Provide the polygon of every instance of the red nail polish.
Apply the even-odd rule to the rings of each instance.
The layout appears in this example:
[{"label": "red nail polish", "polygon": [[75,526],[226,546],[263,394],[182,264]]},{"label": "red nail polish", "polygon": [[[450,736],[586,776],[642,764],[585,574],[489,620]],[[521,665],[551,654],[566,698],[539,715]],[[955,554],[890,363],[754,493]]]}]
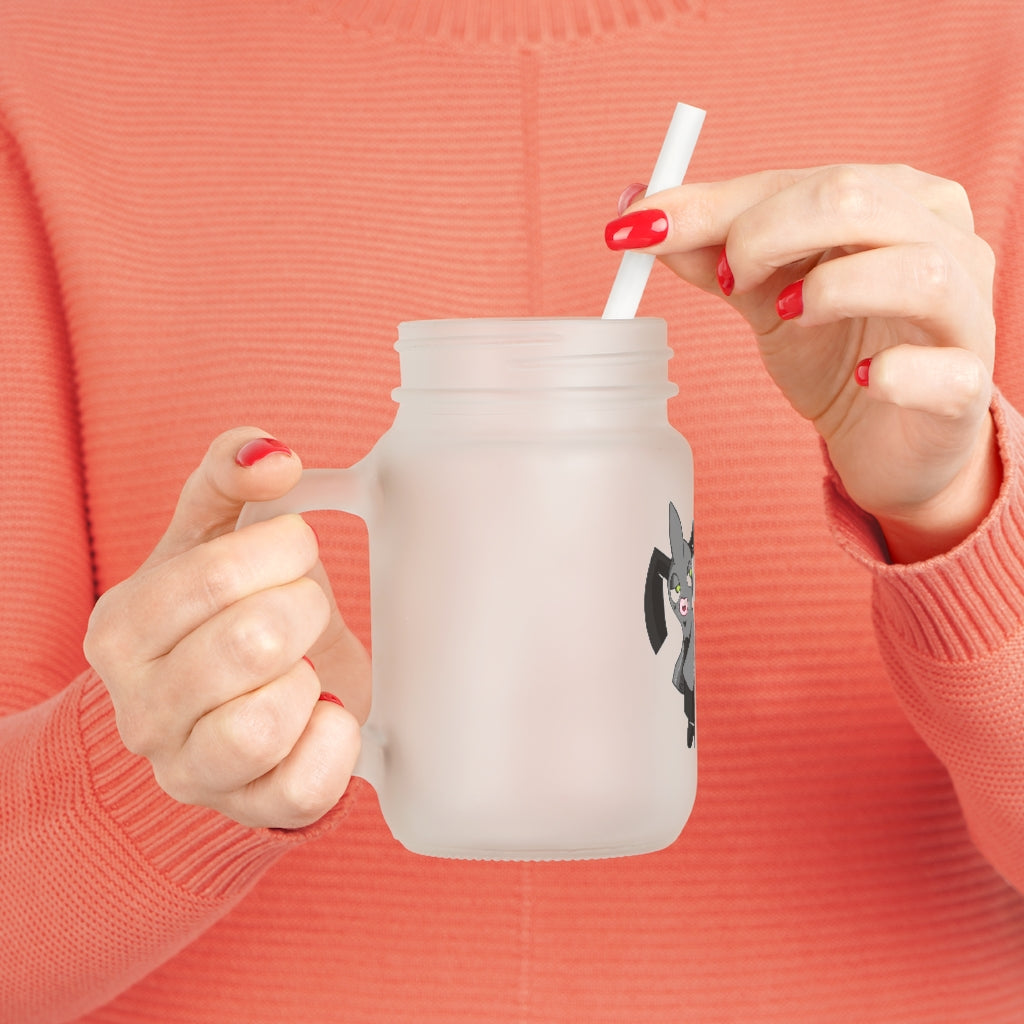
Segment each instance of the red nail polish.
[{"label": "red nail polish", "polygon": [[716,275],[721,290],[725,296],[730,296],[734,290],[735,284],[734,277],[729,264],[725,248],[723,248],[719,257],[716,269]]},{"label": "red nail polish", "polygon": [[610,222],[605,228],[605,240],[609,248],[616,251],[647,248],[664,241],[668,233],[668,218],[662,210],[646,209],[633,212]]},{"label": "red nail polish", "polygon": [[245,468],[249,468],[268,456],[277,453],[291,455],[292,451],[288,446],[272,438],[258,438],[245,443],[235,456],[237,464]]},{"label": "red nail polish", "polygon": [[776,305],[778,316],[784,320],[791,320],[800,316],[803,312],[803,299],[802,295],[803,279],[788,286],[779,294]]},{"label": "red nail polish", "polygon": [[308,656],[303,656],[301,660],[305,661],[314,672],[316,671],[314,664]]},{"label": "red nail polish", "polygon": [[318,700],[323,701],[330,702],[344,708],[343,702],[335,695],[326,691],[322,691],[318,699]]},{"label": "red nail polish", "polygon": [[617,210],[620,217],[624,212],[640,195],[646,191],[648,185],[640,183],[633,183],[625,187],[621,193],[617,202]]},{"label": "red nail polish", "polygon": [[855,377],[857,384],[863,387],[867,386],[869,382],[869,370],[872,359],[867,358],[860,361],[855,368]]}]

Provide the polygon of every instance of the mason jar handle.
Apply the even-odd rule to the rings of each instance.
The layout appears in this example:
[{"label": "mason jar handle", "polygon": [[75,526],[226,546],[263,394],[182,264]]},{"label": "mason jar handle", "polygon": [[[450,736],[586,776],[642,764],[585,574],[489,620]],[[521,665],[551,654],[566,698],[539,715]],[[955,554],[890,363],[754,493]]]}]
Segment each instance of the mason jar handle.
[{"label": "mason jar handle", "polygon": [[364,460],[347,469],[312,469],[304,470],[298,483],[286,494],[279,498],[261,502],[250,502],[244,506],[236,524],[236,529],[283,514],[327,510],[348,512],[366,520],[370,512],[371,498],[368,475]]},{"label": "mason jar handle", "polygon": [[[374,478],[365,459],[348,469],[305,469],[298,483],[283,497],[262,502],[250,502],[243,507],[236,524],[236,530],[284,514],[317,511],[340,511],[356,515],[368,522],[376,499]],[[367,780],[380,794],[385,768],[385,738],[381,730],[374,724],[372,714],[361,729],[362,746],[353,774]]]}]

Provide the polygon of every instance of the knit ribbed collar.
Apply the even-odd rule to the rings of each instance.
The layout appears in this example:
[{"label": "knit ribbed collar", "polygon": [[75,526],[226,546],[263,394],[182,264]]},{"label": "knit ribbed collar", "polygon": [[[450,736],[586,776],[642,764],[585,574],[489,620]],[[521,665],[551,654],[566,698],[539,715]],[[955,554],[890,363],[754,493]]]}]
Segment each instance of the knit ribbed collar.
[{"label": "knit ribbed collar", "polygon": [[332,19],[353,28],[435,40],[531,45],[608,35],[658,24],[675,15],[703,11],[709,0],[318,0],[313,4]]}]

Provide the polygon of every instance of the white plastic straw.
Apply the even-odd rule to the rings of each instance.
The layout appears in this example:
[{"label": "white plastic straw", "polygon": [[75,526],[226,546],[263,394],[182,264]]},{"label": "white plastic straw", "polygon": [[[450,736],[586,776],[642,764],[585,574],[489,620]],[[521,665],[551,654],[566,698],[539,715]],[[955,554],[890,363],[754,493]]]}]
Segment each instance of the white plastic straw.
[{"label": "white plastic straw", "polygon": [[[679,102],[676,107],[646,190],[649,195],[681,184],[695,147],[705,116],[704,110]],[[635,316],[655,259],[653,254],[628,250],[623,253],[618,272],[612,286],[602,317],[606,319],[628,319]]]}]

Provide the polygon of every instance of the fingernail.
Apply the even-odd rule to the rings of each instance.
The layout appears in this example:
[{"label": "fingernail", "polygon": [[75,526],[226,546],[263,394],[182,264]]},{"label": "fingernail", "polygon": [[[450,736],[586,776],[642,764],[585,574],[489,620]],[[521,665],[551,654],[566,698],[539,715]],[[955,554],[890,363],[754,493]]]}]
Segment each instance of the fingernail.
[{"label": "fingernail", "polygon": [[778,316],[784,320],[791,320],[800,316],[803,312],[803,300],[802,296],[803,282],[802,279],[788,286],[779,294],[776,305]]},{"label": "fingernail", "polygon": [[249,468],[268,456],[277,453],[291,455],[292,451],[289,447],[276,439],[263,437],[252,440],[243,445],[236,455],[235,459],[237,464],[245,468]]},{"label": "fingernail", "polygon": [[344,708],[343,702],[335,695],[326,691],[322,691],[317,700],[330,702]]},{"label": "fingernail", "polygon": [[609,248],[616,251],[646,248],[662,242],[668,235],[668,218],[663,211],[655,209],[646,209],[633,212],[610,222],[605,228],[605,241]]},{"label": "fingernail", "polygon": [[869,382],[869,370],[872,359],[867,358],[860,361],[855,368],[855,377],[857,384],[863,387],[867,386]]},{"label": "fingernail", "polygon": [[723,246],[716,268],[716,275],[720,288],[724,295],[729,296],[731,295],[735,286],[734,276],[729,265],[725,248]]},{"label": "fingernail", "polygon": [[308,656],[302,656],[302,660],[306,662],[315,673],[316,670],[314,664]]},{"label": "fingernail", "polygon": [[617,206],[618,214],[621,216],[625,211],[640,195],[646,191],[648,185],[641,183],[630,183],[621,193],[618,199]]}]

